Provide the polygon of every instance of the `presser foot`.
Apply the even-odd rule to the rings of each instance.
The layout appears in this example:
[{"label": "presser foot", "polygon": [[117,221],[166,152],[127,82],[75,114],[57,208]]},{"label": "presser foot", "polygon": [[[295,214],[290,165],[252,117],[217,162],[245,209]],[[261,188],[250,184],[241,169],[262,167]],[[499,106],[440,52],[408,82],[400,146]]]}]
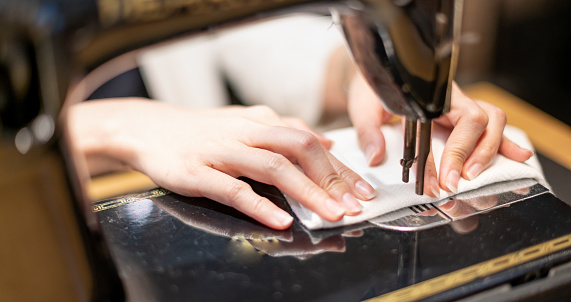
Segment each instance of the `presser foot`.
[{"label": "presser foot", "polygon": [[[419,195],[423,195],[424,189],[424,175],[426,163],[430,150],[431,143],[432,121],[423,122],[415,120],[406,119],[404,135],[404,144],[403,159],[401,159],[400,163],[403,168],[402,175],[402,181],[408,184],[410,176],[410,169],[416,161],[416,174],[415,193]],[[417,152],[417,139],[418,141],[418,155]],[[419,128],[419,132],[417,136],[417,128]]]}]

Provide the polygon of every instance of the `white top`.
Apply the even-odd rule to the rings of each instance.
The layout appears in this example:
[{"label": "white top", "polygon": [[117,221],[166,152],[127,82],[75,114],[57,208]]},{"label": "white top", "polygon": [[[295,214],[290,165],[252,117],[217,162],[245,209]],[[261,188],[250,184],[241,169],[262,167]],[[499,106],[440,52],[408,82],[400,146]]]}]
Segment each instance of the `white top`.
[{"label": "white top", "polygon": [[138,57],[143,76],[151,97],[169,103],[204,108],[222,106],[229,103],[224,87],[224,76],[229,80],[239,97],[248,105],[266,104],[281,115],[299,117],[311,126],[315,126],[321,117],[325,75],[328,61],[332,53],[343,41],[340,31],[334,26],[331,18],[311,15],[295,15],[251,24],[200,36],[147,50]]}]

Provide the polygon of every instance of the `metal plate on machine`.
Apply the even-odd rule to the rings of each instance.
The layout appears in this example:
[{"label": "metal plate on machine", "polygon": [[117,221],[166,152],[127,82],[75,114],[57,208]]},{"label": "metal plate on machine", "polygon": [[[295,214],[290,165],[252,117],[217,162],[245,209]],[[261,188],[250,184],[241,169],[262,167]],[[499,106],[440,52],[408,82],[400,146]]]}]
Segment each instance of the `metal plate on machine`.
[{"label": "metal plate on machine", "polygon": [[418,231],[458,221],[502,207],[549,192],[546,188],[536,182],[520,181],[523,186],[506,192],[498,192],[492,188],[489,188],[490,195],[479,195],[475,197],[470,192],[445,199],[438,202],[412,206],[383,215],[368,221],[371,223],[383,228],[401,231]]}]

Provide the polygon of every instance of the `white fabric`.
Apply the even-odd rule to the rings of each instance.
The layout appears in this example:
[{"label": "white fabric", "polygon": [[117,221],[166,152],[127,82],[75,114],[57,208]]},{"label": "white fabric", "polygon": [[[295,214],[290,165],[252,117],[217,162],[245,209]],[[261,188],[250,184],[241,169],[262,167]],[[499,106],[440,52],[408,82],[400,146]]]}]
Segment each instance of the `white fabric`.
[{"label": "white fabric", "polygon": [[145,82],[152,97],[165,102],[194,107],[212,107],[226,105],[228,101],[224,91],[224,76],[228,78],[242,100],[248,105],[267,105],[283,116],[296,116],[311,126],[316,125],[321,117],[325,74],[330,56],[337,47],[343,45],[343,39],[338,29],[333,25],[330,17],[317,17],[313,15],[295,15],[225,30],[212,34],[150,49],[142,53],[138,58]]},{"label": "white fabric", "polygon": [[[359,174],[376,189],[377,197],[370,201],[361,201],[363,212],[357,216],[346,216],[338,222],[330,222],[323,219],[288,196],[286,197],[292,209],[302,223],[309,229],[331,228],[366,221],[390,212],[414,205],[435,202],[446,198],[453,194],[440,190],[440,199],[430,197],[425,195],[419,196],[414,193],[414,186],[415,174],[411,168],[411,182],[405,183],[401,182],[402,168],[400,162],[403,150],[403,138],[401,124],[383,126],[382,131],[386,140],[386,160],[381,166],[372,168],[368,166],[365,157],[360,149],[354,129],[348,128],[329,132],[325,135],[334,141],[334,145],[331,151],[339,160]],[[461,178],[458,185],[458,194],[480,188],[490,184],[506,182],[502,192],[516,188],[510,188],[510,181],[526,179],[533,179],[547,187],[542,171],[536,156],[534,156],[524,163],[519,163],[498,155],[494,160],[491,166],[472,181]],[[438,168],[444,145],[449,133],[439,129],[434,131],[432,148]],[[507,126],[503,134],[523,147],[533,150],[532,146],[524,132],[516,128]],[[483,196],[490,193],[481,192]],[[497,186],[493,189],[498,190]]]}]

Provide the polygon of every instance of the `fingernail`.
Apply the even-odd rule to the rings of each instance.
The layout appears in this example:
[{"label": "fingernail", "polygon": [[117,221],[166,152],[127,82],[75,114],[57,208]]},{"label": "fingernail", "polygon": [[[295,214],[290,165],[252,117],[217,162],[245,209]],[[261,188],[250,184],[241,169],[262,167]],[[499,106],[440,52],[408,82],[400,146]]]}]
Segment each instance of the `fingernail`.
[{"label": "fingernail", "polygon": [[273,216],[276,222],[278,222],[281,226],[285,226],[289,225],[293,221],[293,217],[281,210],[276,210],[275,212],[274,210]]},{"label": "fingernail", "polygon": [[367,159],[368,164],[370,165],[372,161],[372,160],[376,153],[376,149],[374,145],[372,144],[371,144],[367,146],[365,150],[365,154]]},{"label": "fingernail", "polygon": [[335,200],[331,199],[327,199],[326,202],[326,207],[334,216],[339,217],[345,214],[345,209],[340,206]]},{"label": "fingernail", "polygon": [[361,205],[353,195],[349,193],[345,193],[343,196],[343,202],[347,210],[350,214],[358,214],[362,211],[363,207]]},{"label": "fingernail", "polygon": [[360,194],[367,199],[371,199],[375,197],[376,193],[373,187],[367,183],[361,180],[360,180],[356,182],[355,187],[358,193]]},{"label": "fingernail", "polygon": [[431,177],[430,180],[430,185],[432,193],[433,193],[436,198],[440,198],[440,190],[439,185],[436,178],[435,177]]},{"label": "fingernail", "polygon": [[455,170],[451,170],[453,171],[450,171],[447,178],[446,185],[450,190],[451,192],[456,193],[457,193],[458,189],[457,188],[459,180],[459,172]]},{"label": "fingernail", "polygon": [[466,173],[467,176],[469,180],[473,180],[474,179],[482,172],[483,168],[483,167],[481,164],[477,163],[473,165],[472,165]]}]

